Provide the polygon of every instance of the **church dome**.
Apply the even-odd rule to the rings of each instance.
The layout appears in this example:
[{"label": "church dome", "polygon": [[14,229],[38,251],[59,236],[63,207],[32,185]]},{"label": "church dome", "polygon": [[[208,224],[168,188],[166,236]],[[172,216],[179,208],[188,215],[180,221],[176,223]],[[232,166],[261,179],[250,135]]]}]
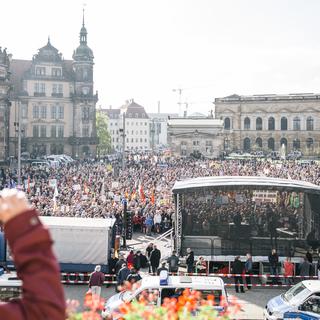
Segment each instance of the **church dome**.
[{"label": "church dome", "polygon": [[76,61],[92,61],[94,57],[93,55],[93,51],[85,44],[81,43],[78,47],[74,52],[73,55],[73,59]]}]

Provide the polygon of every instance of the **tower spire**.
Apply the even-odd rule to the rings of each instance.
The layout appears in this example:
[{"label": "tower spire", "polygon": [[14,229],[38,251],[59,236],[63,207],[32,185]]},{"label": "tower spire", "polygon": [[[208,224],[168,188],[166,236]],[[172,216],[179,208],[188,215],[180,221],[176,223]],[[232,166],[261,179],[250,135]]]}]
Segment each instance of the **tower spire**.
[{"label": "tower spire", "polygon": [[85,18],[84,20],[85,13],[85,9],[83,6],[83,18],[82,27],[85,27]]},{"label": "tower spire", "polygon": [[85,10],[83,7],[83,16],[82,27],[80,33],[80,44],[82,44],[86,45],[87,43],[87,31],[85,27]]}]

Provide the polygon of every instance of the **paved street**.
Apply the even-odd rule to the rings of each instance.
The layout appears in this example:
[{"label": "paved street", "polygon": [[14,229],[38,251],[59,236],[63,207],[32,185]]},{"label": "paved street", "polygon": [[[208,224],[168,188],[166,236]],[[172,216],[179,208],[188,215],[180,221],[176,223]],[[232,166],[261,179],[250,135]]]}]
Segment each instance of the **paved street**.
[{"label": "paved street", "polygon": [[[232,290],[228,288],[228,296],[234,295],[238,298],[241,305],[242,305],[242,309],[240,313],[236,315],[235,319],[249,319],[254,320],[263,319],[263,309],[269,299],[285,291],[286,290],[281,289],[269,288],[256,288],[251,291],[247,292],[243,294],[239,293],[237,294]],[[83,299],[84,295],[88,288],[87,286],[81,285],[65,285],[66,299],[76,299],[80,301]],[[108,288],[104,288],[101,295],[105,298],[109,298],[111,296],[115,293],[113,286]]]}]

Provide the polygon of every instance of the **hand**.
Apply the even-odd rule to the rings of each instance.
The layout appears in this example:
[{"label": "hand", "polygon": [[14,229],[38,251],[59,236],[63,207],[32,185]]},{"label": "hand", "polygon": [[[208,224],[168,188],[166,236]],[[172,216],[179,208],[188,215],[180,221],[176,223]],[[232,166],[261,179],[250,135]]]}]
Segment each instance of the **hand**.
[{"label": "hand", "polygon": [[30,204],[29,204],[24,192],[16,190],[17,189],[5,189],[0,192],[0,219],[3,223],[7,223],[9,220],[18,215],[30,209],[31,208]]}]

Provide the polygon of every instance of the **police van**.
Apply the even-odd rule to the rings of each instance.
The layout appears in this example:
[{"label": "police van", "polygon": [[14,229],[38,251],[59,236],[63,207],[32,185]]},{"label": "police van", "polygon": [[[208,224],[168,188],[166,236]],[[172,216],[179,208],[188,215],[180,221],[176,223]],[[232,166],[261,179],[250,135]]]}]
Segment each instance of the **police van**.
[{"label": "police van", "polygon": [[299,313],[301,311],[300,315],[309,312],[309,318],[298,317],[293,319],[319,319],[310,317],[310,313],[316,314],[320,315],[320,280],[306,280],[300,282],[294,286],[290,288],[287,292],[280,295],[270,300],[264,310],[264,319],[273,320],[284,319],[284,316],[289,317],[291,312],[292,315]]},{"label": "police van", "polygon": [[116,313],[121,304],[135,300],[139,300],[140,296],[152,293],[153,300],[149,303],[156,306],[161,306],[165,298],[176,298],[183,293],[184,290],[188,288],[192,290],[196,290],[202,294],[202,298],[205,299],[209,294],[215,297],[216,304],[215,309],[220,312],[224,311],[224,307],[219,306],[220,299],[224,297],[227,302],[227,295],[223,280],[218,277],[185,276],[168,276],[164,279],[159,276],[147,276],[138,282],[138,289],[131,291],[123,291],[113,296],[106,301],[105,307],[102,313],[102,318],[111,317],[117,319]]}]

